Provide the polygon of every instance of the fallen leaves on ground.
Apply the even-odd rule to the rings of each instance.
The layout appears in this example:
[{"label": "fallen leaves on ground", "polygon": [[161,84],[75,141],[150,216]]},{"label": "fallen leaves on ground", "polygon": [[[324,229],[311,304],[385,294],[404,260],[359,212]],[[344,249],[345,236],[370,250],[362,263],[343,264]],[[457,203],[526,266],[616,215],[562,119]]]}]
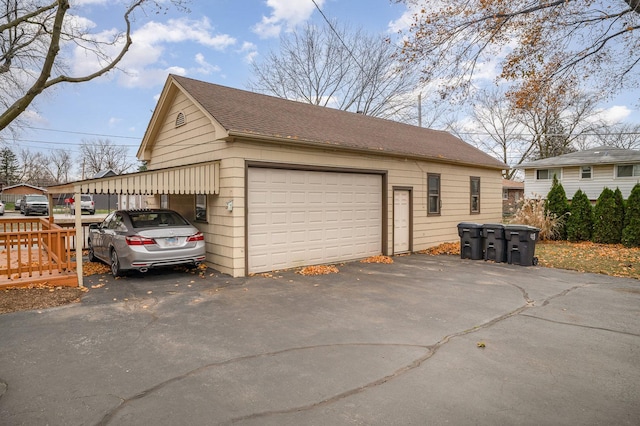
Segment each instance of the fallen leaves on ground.
[{"label": "fallen leaves on ground", "polygon": [[591,242],[583,242],[573,243],[565,241],[544,241],[536,244],[535,255],[539,258],[539,266],[575,270],[581,272],[597,273],[620,277],[627,277],[640,279],[640,248],[627,248],[620,244],[599,244]]},{"label": "fallen leaves on ground", "polygon": [[17,311],[39,309],[43,309],[73,303],[78,303],[83,292],[88,291],[84,288],[72,287],[54,287],[41,285],[28,288],[17,288],[3,289],[0,293],[0,314],[8,313]]},{"label": "fallen leaves on ground", "polygon": [[324,275],[334,273],[339,273],[339,270],[333,265],[313,265],[315,266],[310,266],[302,268],[298,273],[305,276],[309,276]]},{"label": "fallen leaves on ground", "polygon": [[96,275],[106,274],[110,273],[110,269],[108,265],[100,262],[83,262],[83,276],[87,276]]},{"label": "fallen leaves on ground", "polygon": [[443,243],[439,245],[420,251],[419,253],[423,254],[434,255],[460,255],[460,245],[459,241],[454,243]]},{"label": "fallen leaves on ground", "polygon": [[392,264],[394,260],[387,256],[382,255],[378,255],[376,256],[372,256],[367,258],[360,261],[362,263],[377,263]]}]

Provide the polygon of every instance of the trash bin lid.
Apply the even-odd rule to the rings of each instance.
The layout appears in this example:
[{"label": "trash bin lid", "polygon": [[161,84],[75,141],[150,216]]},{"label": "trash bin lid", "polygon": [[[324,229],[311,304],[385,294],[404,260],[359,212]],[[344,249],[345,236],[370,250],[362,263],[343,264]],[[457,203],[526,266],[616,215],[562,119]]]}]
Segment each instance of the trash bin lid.
[{"label": "trash bin lid", "polygon": [[497,228],[502,229],[506,226],[504,224],[498,223],[487,223],[482,225],[483,227],[484,228],[491,229],[495,229]]},{"label": "trash bin lid", "polygon": [[511,231],[534,232],[539,232],[540,230],[539,228],[527,225],[517,224],[507,224],[506,226],[505,224],[505,229]]},{"label": "trash bin lid", "polygon": [[478,223],[468,222],[462,222],[458,224],[458,228],[468,228],[475,229],[482,228],[483,225]]}]

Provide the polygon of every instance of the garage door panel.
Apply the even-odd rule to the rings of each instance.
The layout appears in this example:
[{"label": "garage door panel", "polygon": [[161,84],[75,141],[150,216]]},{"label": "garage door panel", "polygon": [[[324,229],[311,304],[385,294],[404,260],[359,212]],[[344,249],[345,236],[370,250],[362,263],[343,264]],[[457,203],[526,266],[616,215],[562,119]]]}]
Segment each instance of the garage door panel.
[{"label": "garage door panel", "polygon": [[374,175],[277,169],[250,168],[248,174],[248,254],[249,272],[259,272],[290,267],[355,259],[380,253],[382,237],[382,179],[380,175]]}]

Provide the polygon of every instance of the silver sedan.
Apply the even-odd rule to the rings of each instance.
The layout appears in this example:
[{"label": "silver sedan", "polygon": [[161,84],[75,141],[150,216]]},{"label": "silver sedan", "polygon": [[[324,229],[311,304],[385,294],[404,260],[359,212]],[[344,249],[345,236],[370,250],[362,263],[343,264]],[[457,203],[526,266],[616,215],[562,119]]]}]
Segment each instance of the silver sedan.
[{"label": "silver sedan", "polygon": [[205,260],[205,243],[203,234],[178,213],[167,209],[146,209],[142,210],[120,210],[110,213],[100,225],[94,224],[89,227],[89,261],[100,260],[110,265],[114,277],[121,276],[126,270],[137,270],[145,273],[148,269],[164,266],[186,264],[196,266]]}]

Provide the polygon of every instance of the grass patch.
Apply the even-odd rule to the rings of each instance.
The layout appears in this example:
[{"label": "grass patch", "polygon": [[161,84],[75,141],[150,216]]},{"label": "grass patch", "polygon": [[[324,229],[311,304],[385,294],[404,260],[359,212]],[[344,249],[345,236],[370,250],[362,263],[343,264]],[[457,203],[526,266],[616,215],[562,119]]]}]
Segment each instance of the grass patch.
[{"label": "grass patch", "polygon": [[[590,242],[573,243],[566,241],[553,241],[546,240],[536,242],[535,255],[539,261],[538,265],[544,267],[573,270],[582,272],[597,273],[613,276],[640,279],[640,248],[627,248],[620,244],[598,244]],[[436,255],[460,255],[460,245],[458,241],[454,243],[446,243],[418,252],[423,254]]]},{"label": "grass patch", "polygon": [[620,277],[626,277],[640,279],[640,248],[627,248],[619,244],[598,244],[590,242],[571,243],[566,241],[541,241],[536,244],[535,254],[539,260],[539,266],[573,270],[583,272],[597,273]]}]

